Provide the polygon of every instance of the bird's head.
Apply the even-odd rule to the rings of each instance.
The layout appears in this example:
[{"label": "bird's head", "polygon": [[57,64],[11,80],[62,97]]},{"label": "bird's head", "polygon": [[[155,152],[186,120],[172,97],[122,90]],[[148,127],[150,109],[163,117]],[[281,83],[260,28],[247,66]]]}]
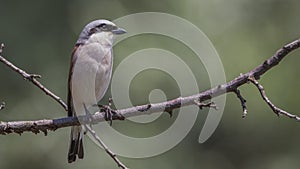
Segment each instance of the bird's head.
[{"label": "bird's head", "polygon": [[[123,29],[116,26],[113,22],[106,20],[95,20],[86,25],[82,31],[77,42],[77,44],[82,44],[89,40],[92,37],[97,38],[96,40],[100,38],[112,38],[113,35],[118,35],[126,33],[127,32]],[[97,37],[94,36],[96,35]]]}]

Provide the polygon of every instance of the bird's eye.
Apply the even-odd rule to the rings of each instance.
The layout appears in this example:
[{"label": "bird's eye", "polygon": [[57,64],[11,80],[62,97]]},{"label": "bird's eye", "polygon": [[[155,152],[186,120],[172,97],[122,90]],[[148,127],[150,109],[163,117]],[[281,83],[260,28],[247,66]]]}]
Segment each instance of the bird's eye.
[{"label": "bird's eye", "polygon": [[96,27],[102,28],[105,28],[106,26],[106,24],[104,23],[100,24]]},{"label": "bird's eye", "polygon": [[97,32],[97,29],[95,28],[93,28],[89,30],[89,35],[91,35]]}]

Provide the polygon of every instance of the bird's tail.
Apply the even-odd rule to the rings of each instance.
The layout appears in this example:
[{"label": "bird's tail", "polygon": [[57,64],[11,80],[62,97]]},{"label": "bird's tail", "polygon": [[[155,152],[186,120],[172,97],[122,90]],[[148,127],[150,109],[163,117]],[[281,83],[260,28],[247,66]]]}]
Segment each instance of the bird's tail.
[{"label": "bird's tail", "polygon": [[83,144],[83,130],[81,126],[72,126],[71,130],[70,139],[70,143],[68,155],[68,162],[71,163],[75,161],[76,160],[76,156],[81,159],[84,157]]}]

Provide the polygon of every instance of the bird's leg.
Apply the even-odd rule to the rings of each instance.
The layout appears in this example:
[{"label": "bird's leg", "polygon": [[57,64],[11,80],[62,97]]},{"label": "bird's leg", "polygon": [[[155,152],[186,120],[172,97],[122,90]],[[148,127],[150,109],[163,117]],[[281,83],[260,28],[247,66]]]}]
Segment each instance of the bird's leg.
[{"label": "bird's leg", "polygon": [[115,110],[114,111],[111,107],[113,101],[112,98],[109,98],[109,100],[108,105],[99,105],[98,103],[98,106],[100,110],[100,112],[104,112],[105,114],[104,113],[104,118],[105,120],[110,122],[110,125],[112,125],[113,116],[114,117],[115,117],[120,120],[124,120],[125,119],[124,116],[119,113],[118,114]]}]

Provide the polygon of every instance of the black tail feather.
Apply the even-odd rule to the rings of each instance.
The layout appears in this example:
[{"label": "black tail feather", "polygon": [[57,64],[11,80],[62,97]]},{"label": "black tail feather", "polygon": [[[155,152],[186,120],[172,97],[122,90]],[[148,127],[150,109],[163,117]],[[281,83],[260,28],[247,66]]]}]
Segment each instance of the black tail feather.
[{"label": "black tail feather", "polygon": [[83,142],[81,138],[79,141],[78,149],[76,150],[78,150],[77,155],[78,153],[78,158],[81,159],[83,159],[84,155],[83,144]]},{"label": "black tail feather", "polygon": [[[80,134],[78,134],[78,138],[74,140],[73,140],[71,136],[71,139],[69,148],[68,157],[68,163],[72,163],[72,162],[76,161],[76,157],[77,155],[79,159],[83,159],[84,155],[83,144],[82,138],[80,138]],[[72,131],[71,134],[72,136]]]},{"label": "black tail feather", "polygon": [[76,155],[75,146],[76,148],[75,143],[76,143],[75,140],[71,140],[69,148],[68,157],[68,163],[71,163],[75,161],[76,159]]}]

